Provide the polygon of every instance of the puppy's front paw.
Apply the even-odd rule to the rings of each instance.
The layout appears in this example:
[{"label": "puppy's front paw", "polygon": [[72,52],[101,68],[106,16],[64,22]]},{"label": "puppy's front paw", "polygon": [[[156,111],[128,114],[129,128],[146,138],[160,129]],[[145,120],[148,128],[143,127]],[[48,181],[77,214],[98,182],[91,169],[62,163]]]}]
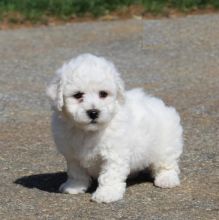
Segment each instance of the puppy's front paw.
[{"label": "puppy's front paw", "polygon": [[177,173],[175,170],[164,170],[166,171],[162,171],[155,177],[155,181],[154,184],[159,187],[164,188],[172,188],[180,185],[180,181]]},{"label": "puppy's front paw", "polygon": [[123,198],[123,195],[125,191],[125,187],[120,187],[119,185],[118,189],[116,186],[102,186],[97,188],[96,192],[94,192],[92,196],[92,200],[97,202],[100,203],[108,203],[117,201]]},{"label": "puppy's front paw", "polygon": [[85,193],[86,189],[87,191],[88,185],[87,181],[79,180],[69,179],[59,187],[59,191],[63,193],[72,194],[74,194]]}]

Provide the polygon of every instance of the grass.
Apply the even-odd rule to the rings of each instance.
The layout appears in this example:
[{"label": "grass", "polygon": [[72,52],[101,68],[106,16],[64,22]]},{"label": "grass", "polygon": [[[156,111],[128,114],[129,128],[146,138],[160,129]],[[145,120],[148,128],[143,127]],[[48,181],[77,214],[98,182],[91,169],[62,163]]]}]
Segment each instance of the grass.
[{"label": "grass", "polygon": [[0,19],[2,20],[6,19],[10,22],[14,23],[19,22],[23,22],[28,21],[34,23],[42,23],[46,22],[49,17],[54,17],[63,20],[68,20],[75,17],[81,17],[85,16],[98,17],[105,15],[122,8],[127,8],[131,5],[141,5],[145,12],[146,13],[159,14],[170,9],[176,9],[180,11],[185,11],[185,12],[196,9],[202,9],[210,7],[219,9],[219,0],[0,0]]},{"label": "grass", "polygon": [[219,0],[142,0],[141,2],[143,5],[146,12],[157,13],[161,13],[166,10],[171,9],[176,9],[180,11],[187,12],[188,12],[195,9],[204,9],[210,7],[216,9],[218,9],[219,7]]}]

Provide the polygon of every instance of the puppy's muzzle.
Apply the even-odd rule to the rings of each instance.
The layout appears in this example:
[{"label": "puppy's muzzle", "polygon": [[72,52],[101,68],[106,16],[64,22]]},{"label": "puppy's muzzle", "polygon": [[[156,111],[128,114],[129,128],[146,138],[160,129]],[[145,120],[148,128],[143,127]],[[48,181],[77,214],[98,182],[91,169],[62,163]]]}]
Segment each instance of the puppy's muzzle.
[{"label": "puppy's muzzle", "polygon": [[86,112],[89,118],[93,120],[97,119],[99,116],[100,111],[96,109],[89,109],[91,110],[87,110]]}]

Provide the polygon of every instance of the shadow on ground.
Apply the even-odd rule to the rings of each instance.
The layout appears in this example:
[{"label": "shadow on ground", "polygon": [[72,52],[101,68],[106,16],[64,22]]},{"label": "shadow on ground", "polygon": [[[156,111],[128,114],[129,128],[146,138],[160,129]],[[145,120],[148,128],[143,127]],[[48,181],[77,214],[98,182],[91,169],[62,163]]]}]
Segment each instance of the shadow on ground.
[{"label": "shadow on ground", "polygon": [[[36,188],[40,190],[52,193],[59,193],[58,189],[61,184],[66,181],[68,175],[64,172],[58,172],[56,173],[51,173],[39,174],[27,176],[22,177],[14,181],[15,184],[22,185],[23,187],[30,188]],[[153,182],[153,180],[149,171],[145,171],[140,173],[134,177],[128,179],[127,182],[127,186],[129,187],[136,184],[140,184],[146,182]],[[92,183],[89,189],[88,188],[88,193],[90,193],[94,192],[97,187],[97,181],[92,179]]]},{"label": "shadow on ground", "polygon": [[27,188],[36,188],[40,190],[45,191],[52,193],[57,193],[59,192],[58,189],[61,183],[63,183],[67,178],[67,174],[64,172],[58,172],[56,173],[51,173],[39,174],[27,176],[22,177],[14,181],[15,184],[21,185]]}]

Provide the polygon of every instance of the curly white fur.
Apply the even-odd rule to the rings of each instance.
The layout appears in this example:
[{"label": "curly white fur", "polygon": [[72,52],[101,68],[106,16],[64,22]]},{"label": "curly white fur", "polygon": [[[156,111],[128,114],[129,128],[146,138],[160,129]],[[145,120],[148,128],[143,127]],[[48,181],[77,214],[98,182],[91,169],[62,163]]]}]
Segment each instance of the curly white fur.
[{"label": "curly white fur", "polygon": [[[182,140],[182,129],[179,116],[174,108],[166,106],[161,100],[145,94],[142,89],[135,89],[125,92],[123,83],[117,70],[113,64],[103,58],[88,54],[83,54],[61,67],[47,89],[47,94],[51,98],[53,107],[52,126],[55,142],[59,151],[63,154],[67,162],[67,166],[68,180],[59,187],[61,192],[73,194],[82,193],[86,191],[90,183],[90,177],[98,178],[98,187],[92,196],[92,199],[98,202],[112,202],[123,198],[126,185],[126,180],[129,174],[142,170],[150,166],[153,170],[155,181],[155,185],[164,188],[174,187],[180,184],[179,176],[178,160],[182,152],[183,141]],[[97,114],[94,121],[87,112],[94,109],[98,111],[98,117]],[[101,97],[101,92],[104,93]]]}]

